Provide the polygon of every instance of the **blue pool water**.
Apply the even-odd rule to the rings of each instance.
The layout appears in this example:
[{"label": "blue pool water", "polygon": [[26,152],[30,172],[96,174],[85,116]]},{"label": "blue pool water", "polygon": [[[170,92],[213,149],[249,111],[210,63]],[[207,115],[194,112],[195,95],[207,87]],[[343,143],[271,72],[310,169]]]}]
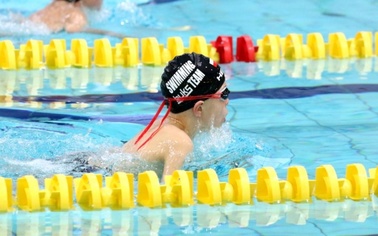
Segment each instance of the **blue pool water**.
[{"label": "blue pool water", "polygon": [[[288,166],[303,165],[312,180],[315,175],[315,169],[322,164],[331,164],[340,178],[344,177],[346,165],[359,162],[367,168],[377,167],[378,99],[378,59],[374,58],[338,60],[332,59],[244,63],[238,62],[222,65],[231,91],[229,107],[228,124],[216,133],[196,139],[198,147],[184,166],[189,170],[199,170],[211,167],[216,170],[221,180],[227,180],[228,170],[234,167],[245,167],[251,181],[256,181],[256,172],[260,167],[273,166],[280,178],[285,178]],[[154,114],[161,100],[158,90],[159,78],[163,67],[140,66],[135,68],[92,68],[87,70],[72,68],[57,70],[8,71],[0,70],[0,152],[1,176],[15,179],[26,174],[32,174],[41,178],[60,172],[67,173],[70,166],[49,162],[71,153],[102,150],[122,145],[144,126]],[[255,205],[239,206],[231,204],[219,207],[201,205],[185,208],[148,209],[140,207],[125,211],[104,210],[91,212],[82,211],[79,207],[69,212],[12,213],[0,214],[0,231],[18,234],[69,234],[80,235],[143,234],[172,235],[182,234],[249,235],[290,235],[300,232],[311,235],[364,235],[377,233],[376,198],[371,201],[350,201],[328,203],[316,200],[312,203],[271,205],[255,201]],[[350,39],[359,31],[377,32],[376,1],[357,2],[336,0],[320,1],[292,1],[284,4],[280,1],[244,1],[186,0],[163,3],[108,0],[98,16],[90,15],[96,27],[118,31],[138,38],[154,36],[163,44],[170,36],[181,36],[186,46],[191,35],[204,35],[208,41],[215,40],[218,35],[229,35],[235,37],[246,34],[257,40],[270,33],[284,36],[290,33],[320,32],[326,40],[329,33],[342,32]],[[11,31],[15,36],[0,38],[1,40],[10,38],[16,46],[32,38],[40,39],[47,43],[52,38],[84,38],[90,43],[103,36],[95,35],[59,33],[51,36],[27,25],[19,27],[8,20],[15,14],[27,15],[50,1],[41,1],[36,4],[0,0],[0,33]],[[112,44],[118,43],[119,39],[109,37]]]}]

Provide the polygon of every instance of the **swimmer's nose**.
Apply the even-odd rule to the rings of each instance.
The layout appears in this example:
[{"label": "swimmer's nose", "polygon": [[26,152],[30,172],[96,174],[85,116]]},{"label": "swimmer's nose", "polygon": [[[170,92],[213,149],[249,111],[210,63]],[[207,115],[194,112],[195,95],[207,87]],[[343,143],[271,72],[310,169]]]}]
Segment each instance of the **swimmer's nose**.
[{"label": "swimmer's nose", "polygon": [[227,106],[229,102],[229,98],[228,97],[225,101],[226,105]]}]

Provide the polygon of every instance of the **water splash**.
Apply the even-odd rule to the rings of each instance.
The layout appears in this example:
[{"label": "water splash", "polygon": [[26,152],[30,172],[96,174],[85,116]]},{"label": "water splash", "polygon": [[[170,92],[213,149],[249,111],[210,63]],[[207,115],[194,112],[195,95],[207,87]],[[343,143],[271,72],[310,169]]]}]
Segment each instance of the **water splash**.
[{"label": "water splash", "polygon": [[[84,173],[91,172],[107,175],[114,171],[122,171],[135,174],[148,170],[155,170],[160,177],[163,167],[163,162],[148,162],[129,154],[123,153],[121,149],[122,143],[118,139],[107,136],[105,130],[99,130],[107,127],[104,123],[70,122],[57,124],[8,120],[4,120],[0,127],[0,163],[3,167],[0,171],[0,176],[14,178],[29,174],[42,178],[50,177],[57,173],[76,176],[80,176]],[[240,167],[246,168],[250,176],[254,177],[258,169],[264,166],[283,167],[290,161],[290,154],[276,141],[260,136],[251,136],[251,134],[233,133],[229,125],[226,124],[219,128],[214,128],[207,132],[200,132],[193,141],[195,148],[193,152],[185,161],[183,169],[195,171],[211,168],[215,169],[220,178],[227,176],[230,169]],[[88,160],[93,161],[88,164]]]},{"label": "water splash", "polygon": [[120,19],[120,25],[124,26],[128,25],[133,26],[138,26],[149,25],[150,21],[150,16],[148,16],[135,2],[128,0],[126,0],[119,3],[116,8],[115,16],[119,21]]},{"label": "water splash", "polygon": [[96,153],[105,150],[120,144],[119,140],[104,136],[94,131],[90,128],[83,127],[66,124],[39,123],[10,120],[10,121],[5,120],[1,122],[0,130],[1,134],[0,141],[0,163],[3,167],[0,171],[0,176],[7,177],[19,177],[23,175],[32,174],[36,176],[45,177],[58,173],[67,174],[73,167],[72,162],[62,160],[66,157],[78,153]]},{"label": "water splash", "polygon": [[[281,167],[288,163],[290,160],[290,153],[287,151],[282,152],[283,149],[280,144],[273,140],[258,135],[254,136],[244,133],[233,133],[227,123],[220,128],[213,128],[208,132],[203,132],[196,136],[194,140],[195,149],[188,159],[185,162],[184,169],[194,171],[202,170],[208,168],[212,168],[217,172],[218,176],[223,177],[228,176],[229,169],[241,167],[244,168],[248,171],[249,176],[253,178],[256,174],[256,170],[264,166]],[[277,152],[276,149],[285,154],[278,156],[280,157],[275,156]]]},{"label": "water splash", "polygon": [[18,13],[9,12],[8,14],[0,15],[0,36],[5,35],[15,37],[20,36],[43,35],[49,35],[50,31],[46,25],[42,24],[35,23],[29,20],[24,16]]},{"label": "water splash", "polygon": [[1,163],[2,168],[0,170],[0,176],[8,178],[18,178],[27,175],[32,175],[38,179],[50,177],[58,173],[65,174],[71,167],[65,164],[43,159],[37,159],[29,161],[25,161],[6,158],[2,158]]}]

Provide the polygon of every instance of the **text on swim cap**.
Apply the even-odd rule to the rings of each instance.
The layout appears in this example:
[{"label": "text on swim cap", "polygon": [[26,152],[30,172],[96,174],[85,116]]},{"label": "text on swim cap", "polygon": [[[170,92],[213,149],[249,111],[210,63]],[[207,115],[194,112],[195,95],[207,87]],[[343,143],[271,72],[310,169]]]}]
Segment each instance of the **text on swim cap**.
[{"label": "text on swim cap", "polygon": [[195,65],[190,61],[188,61],[182,65],[174,74],[168,81],[166,84],[166,86],[170,93],[172,94],[181,84],[192,72],[195,68]]},{"label": "text on swim cap", "polygon": [[[205,74],[198,69],[196,69],[192,76],[191,76],[187,82],[189,83],[185,85],[184,88],[180,89],[179,92],[180,92],[177,96],[173,96],[174,98],[185,97],[190,96],[190,95],[193,91],[199,84],[205,76]],[[183,101],[177,101],[178,105],[179,104]]]},{"label": "text on swim cap", "polygon": [[[180,86],[193,71],[194,69],[194,73],[187,79],[187,83],[184,87],[179,89],[179,94],[172,97],[176,98],[190,96],[194,89],[198,86],[205,76],[205,74],[197,68],[197,70],[195,66],[191,61],[187,61],[187,62],[183,64],[180,68],[169,80],[166,84],[167,88],[171,94],[179,88]],[[177,101],[178,105],[179,104],[183,101]]]},{"label": "text on swim cap", "polygon": [[217,77],[215,78],[219,81],[221,81],[221,77],[223,76],[223,72],[221,71],[219,71],[219,73]]}]

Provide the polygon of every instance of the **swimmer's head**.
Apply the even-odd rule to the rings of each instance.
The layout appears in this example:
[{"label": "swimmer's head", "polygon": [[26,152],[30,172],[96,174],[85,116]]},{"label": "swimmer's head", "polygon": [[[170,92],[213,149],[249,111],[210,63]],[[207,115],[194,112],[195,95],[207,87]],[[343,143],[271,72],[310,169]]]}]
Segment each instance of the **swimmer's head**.
[{"label": "swimmer's head", "polygon": [[162,95],[171,102],[171,113],[179,113],[187,110],[193,107],[196,102],[200,100],[205,100],[210,97],[205,95],[213,95],[220,89],[225,81],[225,77],[219,65],[211,59],[203,55],[194,53],[177,56],[172,60],[166,66],[162,75],[161,87]]}]

